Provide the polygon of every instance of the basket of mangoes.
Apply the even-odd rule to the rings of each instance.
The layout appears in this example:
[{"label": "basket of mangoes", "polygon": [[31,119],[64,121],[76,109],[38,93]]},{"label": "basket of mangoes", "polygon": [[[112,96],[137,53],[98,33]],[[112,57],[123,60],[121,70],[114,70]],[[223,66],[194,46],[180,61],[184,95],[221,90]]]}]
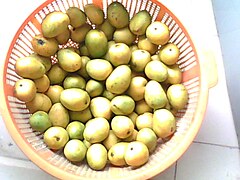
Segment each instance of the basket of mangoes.
[{"label": "basket of mangoes", "polygon": [[49,0],[44,3],[31,14],[23,24],[15,36],[5,62],[3,78],[4,87],[2,91],[6,104],[4,116],[8,129],[17,143],[30,159],[40,167],[58,178],[91,179],[144,179],[152,177],[161,172],[174,163],[184,152],[192,141],[200,127],[202,114],[199,109],[199,99],[205,103],[207,96],[207,91],[203,93],[201,86],[200,62],[195,48],[186,30],[176,17],[167,8],[157,1],[132,1],[127,2],[109,1],[78,2],[67,0],[57,1]]}]

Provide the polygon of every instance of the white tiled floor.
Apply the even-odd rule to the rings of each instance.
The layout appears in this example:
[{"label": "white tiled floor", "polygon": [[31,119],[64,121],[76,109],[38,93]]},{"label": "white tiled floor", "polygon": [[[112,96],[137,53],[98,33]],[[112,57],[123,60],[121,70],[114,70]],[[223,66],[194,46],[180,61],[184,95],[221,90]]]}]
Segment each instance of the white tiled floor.
[{"label": "white tiled floor", "polygon": [[239,109],[239,104],[240,98],[239,94],[240,88],[240,79],[235,77],[240,77],[240,70],[239,72],[240,64],[239,58],[240,54],[239,47],[240,49],[240,20],[239,22],[240,16],[240,0],[232,0],[228,1],[220,0],[213,0],[213,7],[215,14],[216,24],[218,28],[219,37],[221,44],[224,63],[225,68],[226,72],[227,84],[231,102],[232,110],[239,141],[240,144],[240,123],[239,118],[240,114]]},{"label": "white tiled floor", "polygon": [[[192,144],[189,148],[179,160],[164,172],[153,178],[155,180],[240,180],[240,154],[228,96],[228,92],[226,86],[225,73],[219,41],[219,35],[215,25],[215,22],[211,0],[203,0],[199,1],[193,0],[161,0],[182,22],[189,31],[194,41],[198,43],[200,47],[204,47],[211,50],[214,54],[218,68],[218,74],[219,80],[217,86],[209,90],[209,99],[207,111],[201,128],[197,136]],[[42,171],[27,158],[16,145],[8,133],[0,117],[1,136],[0,134],[0,179],[20,180],[29,179],[56,179]],[[28,14],[45,0],[33,1],[24,0],[16,1],[13,12],[18,12],[18,14],[13,16],[9,11],[4,11],[4,7],[13,5],[13,1],[6,1],[4,5],[0,4],[0,12],[2,17],[7,16],[9,17],[1,20],[4,25],[10,22],[17,21],[14,25],[8,25],[11,27],[19,27]],[[0,49],[0,57],[4,59],[8,46],[17,28],[0,28],[0,33],[6,36],[1,36]],[[236,8],[231,6],[227,2],[238,3],[237,0],[226,1],[222,0],[212,0],[216,3],[223,3],[224,6],[218,6],[219,13],[223,15],[222,26],[228,21],[227,17],[223,18],[225,14],[224,9],[230,10]],[[26,9],[19,8],[22,3],[26,3]],[[228,29],[223,29],[223,32],[227,34]],[[237,28],[237,24],[233,27],[232,28]],[[229,43],[226,48],[230,47]],[[240,31],[240,24],[238,28]],[[236,31],[231,33],[237,33]]]},{"label": "white tiled floor", "polygon": [[177,167],[176,180],[231,180],[235,180],[240,179],[240,169],[239,160],[240,158],[239,149],[235,148],[220,146],[209,144],[193,143],[185,154],[181,158],[177,163]]}]

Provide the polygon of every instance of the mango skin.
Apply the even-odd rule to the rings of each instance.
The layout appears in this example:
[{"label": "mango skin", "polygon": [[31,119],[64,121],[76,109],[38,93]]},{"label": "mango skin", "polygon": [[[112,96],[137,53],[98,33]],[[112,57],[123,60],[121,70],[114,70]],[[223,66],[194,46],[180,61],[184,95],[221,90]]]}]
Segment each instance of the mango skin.
[{"label": "mango skin", "polygon": [[94,79],[100,81],[104,80],[110,75],[113,70],[113,68],[110,62],[106,60],[102,59],[93,59],[89,61],[86,65],[86,70],[89,76]]},{"label": "mango skin", "polygon": [[37,111],[43,111],[48,112],[52,106],[52,103],[49,97],[43,93],[36,93],[36,94],[33,100],[28,102],[26,102],[26,106],[31,114],[32,113],[33,113]]},{"label": "mango skin", "polygon": [[107,163],[107,151],[105,147],[101,144],[100,143],[96,143],[91,145],[90,146],[87,151],[86,158],[88,164],[91,169],[98,170],[103,170]]},{"label": "mango skin", "polygon": [[87,19],[86,14],[80,9],[76,7],[70,7],[66,12],[69,17],[71,26],[73,26],[75,28],[82,26],[86,21]]},{"label": "mango skin", "polygon": [[107,9],[107,18],[113,27],[114,26],[116,28],[121,28],[126,27],[129,23],[129,15],[126,9],[121,3],[117,2],[114,2],[110,4]]},{"label": "mango skin", "polygon": [[66,89],[61,92],[60,98],[60,102],[68,109],[72,111],[81,111],[85,109],[89,106],[90,102],[90,97],[87,92],[81,89],[77,88],[69,88],[71,89]]},{"label": "mango skin", "polygon": [[99,118],[94,118],[89,120],[85,125],[85,128],[83,132],[83,136],[88,142],[93,143],[99,143],[101,142],[108,137],[110,129],[110,126],[108,120],[102,117],[97,117]]},{"label": "mango skin", "polygon": [[170,104],[173,108],[178,110],[182,109],[187,105],[188,101],[188,94],[187,90],[185,86],[181,84],[173,84],[175,85],[171,85],[168,89],[167,92],[167,96]]},{"label": "mango skin", "polygon": [[69,123],[70,119],[69,118],[68,110],[60,103],[56,103],[52,105],[51,110],[50,108],[48,115],[49,113],[49,119],[51,122],[53,126],[59,126],[65,128],[66,128]]},{"label": "mango skin", "polygon": [[111,108],[112,112],[113,112],[117,115],[128,115],[133,112],[133,111],[135,107],[135,102],[130,96],[124,95],[120,95],[115,97],[111,100]]},{"label": "mango skin", "polygon": [[88,4],[84,6],[84,9],[85,13],[87,16],[90,22],[93,24],[99,25],[103,23],[104,19],[104,13],[102,9],[94,4]]},{"label": "mango skin", "polygon": [[33,57],[29,56],[25,57],[24,57],[17,60],[15,66],[15,70],[18,75],[24,78],[35,79],[41,78],[45,73],[46,70],[44,65]]},{"label": "mango skin", "polygon": [[47,38],[45,37],[41,34],[34,36],[31,42],[31,44],[33,48],[34,52],[42,56],[47,57],[53,56],[57,51],[58,49],[58,41],[54,38]]},{"label": "mango skin", "polygon": [[155,111],[153,115],[153,130],[158,137],[161,138],[166,138],[173,134],[176,130],[176,120],[174,116],[169,110],[165,109],[159,109]]},{"label": "mango skin", "polygon": [[59,11],[55,11],[48,14],[47,15],[43,20],[41,28],[42,32],[44,36],[50,38],[55,37],[65,31],[70,23],[70,20],[67,14],[64,13]]},{"label": "mango skin", "polygon": [[64,70],[68,72],[74,72],[80,69],[81,67],[82,62],[81,57],[80,55],[73,51],[68,49],[63,49],[59,50],[57,54],[57,59],[58,57],[60,67]]},{"label": "mango skin", "polygon": [[129,65],[121,65],[117,67],[116,67],[109,76],[106,80],[106,89],[112,93],[117,94],[121,94],[127,90],[130,84],[131,80],[131,69],[127,66]]},{"label": "mango skin", "polygon": [[139,11],[137,14],[136,13],[130,21],[129,27],[133,34],[138,35],[144,35],[146,32],[146,28],[147,30],[148,25],[150,25],[152,19],[150,15],[147,10],[141,10],[143,11]]},{"label": "mango skin", "polygon": [[154,109],[158,109],[164,107],[168,101],[167,98],[166,94],[163,89],[161,85],[161,84],[154,80],[151,80],[146,84],[144,98],[146,102],[150,107]]},{"label": "mango skin", "polygon": [[108,41],[106,36],[103,31],[95,29],[91,30],[86,34],[85,40],[85,44],[90,55],[90,57],[95,58],[100,58],[105,55],[108,49]]}]

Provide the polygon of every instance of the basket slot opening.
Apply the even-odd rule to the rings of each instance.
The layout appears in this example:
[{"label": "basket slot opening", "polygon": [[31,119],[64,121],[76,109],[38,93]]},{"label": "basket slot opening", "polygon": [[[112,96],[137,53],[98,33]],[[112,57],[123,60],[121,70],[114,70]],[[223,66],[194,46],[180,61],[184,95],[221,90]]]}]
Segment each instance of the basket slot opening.
[{"label": "basket slot opening", "polygon": [[49,12],[51,12],[55,11],[54,6],[51,4],[49,4],[46,6]]},{"label": "basket slot opening", "polygon": [[187,54],[185,54],[187,55],[180,59],[179,60],[178,65],[179,63],[180,68],[186,67],[186,66],[194,61],[196,61],[195,57],[193,52],[192,51],[190,52]]},{"label": "basket slot opening", "polygon": [[22,128],[20,129],[19,127],[19,131],[23,134],[31,133],[32,131],[32,129],[30,128]]},{"label": "basket slot opening", "polygon": [[[129,7],[129,15],[130,17],[133,17],[133,16],[137,11],[136,11],[137,3],[138,1],[133,1],[132,3],[131,1],[128,1],[129,3],[128,3],[128,6],[129,6],[129,4],[130,4],[130,7]],[[131,4],[130,3],[131,3]]]},{"label": "basket slot opening", "polygon": [[171,33],[172,29],[172,28],[175,23],[175,22],[170,15],[166,20],[165,23],[168,27]]},{"label": "basket slot opening", "polygon": [[[67,3],[63,3],[64,5],[64,12],[65,11],[70,7],[74,7],[74,4],[72,0],[68,0],[70,1],[67,1]],[[66,4],[68,5],[66,6],[65,7]]]},{"label": "basket slot opening", "polygon": [[16,74],[16,72],[8,68],[7,71],[6,79],[7,78],[9,80],[13,81],[14,83],[14,85],[16,81],[21,78],[21,77]]},{"label": "basket slot opening", "polygon": [[154,3],[150,12],[150,13],[152,17],[152,21],[155,21],[157,19],[158,15],[160,12],[160,7],[155,4]]},{"label": "basket slot opening", "polygon": [[[15,70],[14,64],[10,62],[9,62],[7,66],[8,66],[9,69],[14,71]],[[14,72],[12,74],[16,75],[16,73]],[[8,74],[7,73],[7,75],[8,75]]]},{"label": "basket slot opening", "polygon": [[54,0],[51,4],[56,11],[60,11],[60,9],[57,2],[55,1]]},{"label": "basket slot opening", "polygon": [[[13,102],[9,102],[9,106],[15,108],[26,109],[26,107],[25,103]],[[30,117],[30,116],[29,115],[29,117]]]},{"label": "basket slot opening", "polygon": [[181,56],[185,56],[187,54],[191,52],[193,52],[192,49],[192,48],[189,42],[185,39],[187,38],[184,38],[184,41],[186,40],[186,41],[187,42],[182,42],[180,46],[179,44],[179,48],[181,55]]},{"label": "basket slot opening", "polygon": [[[192,70],[195,66],[196,68],[197,62],[196,61],[194,62],[183,68],[182,67],[183,72],[186,71]],[[195,74],[195,76],[196,76],[196,75]]]},{"label": "basket slot opening", "polygon": [[141,5],[141,1],[136,1],[136,4],[134,14],[135,14],[140,11]]},{"label": "basket slot opening", "polygon": [[35,18],[34,17],[32,21],[28,23],[28,25],[32,31],[33,31],[35,35],[37,34],[41,34],[41,25],[37,19]]},{"label": "basket slot opening", "polygon": [[42,11],[45,15],[49,14],[50,12],[47,6],[43,8]]},{"label": "basket slot opening", "polygon": [[18,45],[23,49],[24,49],[24,51],[28,54],[30,54],[34,51],[30,48],[32,47],[28,47],[30,46],[28,45],[23,41],[19,38],[17,42]]},{"label": "basket slot opening", "polygon": [[29,41],[29,37],[27,38],[23,33],[19,35],[20,42],[23,44],[24,44],[25,47],[28,48],[29,51],[32,52],[32,48],[30,40],[31,41],[30,39]]},{"label": "basket slot opening", "polygon": [[[27,138],[27,140],[30,144],[31,143],[42,141],[39,136],[31,136]],[[31,132],[31,134],[32,134],[32,133]],[[26,137],[26,136],[25,135],[25,137]]]},{"label": "basket slot opening", "polygon": [[181,30],[177,30],[177,32],[173,34],[172,38],[171,36],[171,41],[179,47],[179,44],[183,41],[184,41],[185,36],[184,33],[181,32]]},{"label": "basket slot opening", "polygon": [[194,52],[189,48],[190,49],[186,49],[186,50],[182,52],[180,50],[180,55],[178,60],[178,64],[181,64],[189,60],[190,59],[195,57],[194,54]]},{"label": "basket slot opening", "polygon": [[17,44],[19,43],[15,44],[15,46],[13,50],[13,52],[14,54],[19,56],[19,58],[28,56],[30,54],[19,45]]},{"label": "basket slot opening", "polygon": [[73,6],[75,7],[79,7],[79,2],[76,0],[72,0],[73,2]]},{"label": "basket slot opening", "polygon": [[145,9],[146,9],[149,13],[152,8],[153,4],[151,1],[147,1]]},{"label": "basket slot opening", "polygon": [[42,138],[43,136],[43,134],[38,132],[30,132],[32,133],[24,134],[24,137],[29,138],[37,137]]},{"label": "basket slot opening", "polygon": [[[39,13],[35,15],[35,18],[38,23],[41,24],[43,20],[43,19],[40,15],[40,13]],[[36,23],[32,23],[36,26],[35,24],[37,23],[35,22]]]},{"label": "basket slot opening", "polygon": [[37,29],[36,32],[31,28],[29,27],[31,26],[26,25],[22,34],[24,33],[27,37],[27,34],[30,38],[31,41],[33,36],[34,37],[37,33],[38,35],[39,31]]},{"label": "basket slot opening", "polygon": [[[6,77],[8,80],[15,82],[20,79],[19,78],[17,75],[13,75],[7,74]],[[11,71],[11,73],[16,73],[14,71],[9,70],[8,72],[9,74],[9,71]]]},{"label": "basket slot opening", "polygon": [[24,108],[25,109],[21,108],[22,109],[18,108],[10,108],[10,111],[13,113],[21,113],[25,114],[29,113],[28,109]]},{"label": "basket slot opening", "polygon": [[166,12],[161,20],[162,23],[166,23],[167,20],[168,22],[168,18],[170,18],[169,14],[167,13]]}]

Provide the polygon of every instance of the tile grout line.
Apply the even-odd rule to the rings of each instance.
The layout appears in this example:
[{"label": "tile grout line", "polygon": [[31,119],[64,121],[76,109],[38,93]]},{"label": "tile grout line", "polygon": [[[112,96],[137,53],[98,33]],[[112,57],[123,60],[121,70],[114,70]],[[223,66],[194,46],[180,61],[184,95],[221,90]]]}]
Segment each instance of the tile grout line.
[{"label": "tile grout line", "polygon": [[176,161],[175,166],[174,176],[174,180],[178,179],[177,178],[177,165],[178,161]]},{"label": "tile grout line", "polygon": [[231,146],[218,144],[205,142],[197,141],[193,141],[193,143],[200,144],[210,145],[214,146],[225,147],[232,149],[239,149],[240,151],[240,147],[236,146]]},{"label": "tile grout line", "polygon": [[14,157],[6,155],[1,155],[0,153],[0,159],[1,157],[4,158],[15,159],[16,160],[28,162],[32,162],[28,157],[26,158],[28,159],[19,157]]},{"label": "tile grout line", "polygon": [[12,166],[20,168],[24,168],[34,170],[39,170],[40,168],[34,164],[34,163],[30,161],[22,160],[11,158],[6,157],[2,156],[0,156],[0,165],[2,165],[12,167]]}]

